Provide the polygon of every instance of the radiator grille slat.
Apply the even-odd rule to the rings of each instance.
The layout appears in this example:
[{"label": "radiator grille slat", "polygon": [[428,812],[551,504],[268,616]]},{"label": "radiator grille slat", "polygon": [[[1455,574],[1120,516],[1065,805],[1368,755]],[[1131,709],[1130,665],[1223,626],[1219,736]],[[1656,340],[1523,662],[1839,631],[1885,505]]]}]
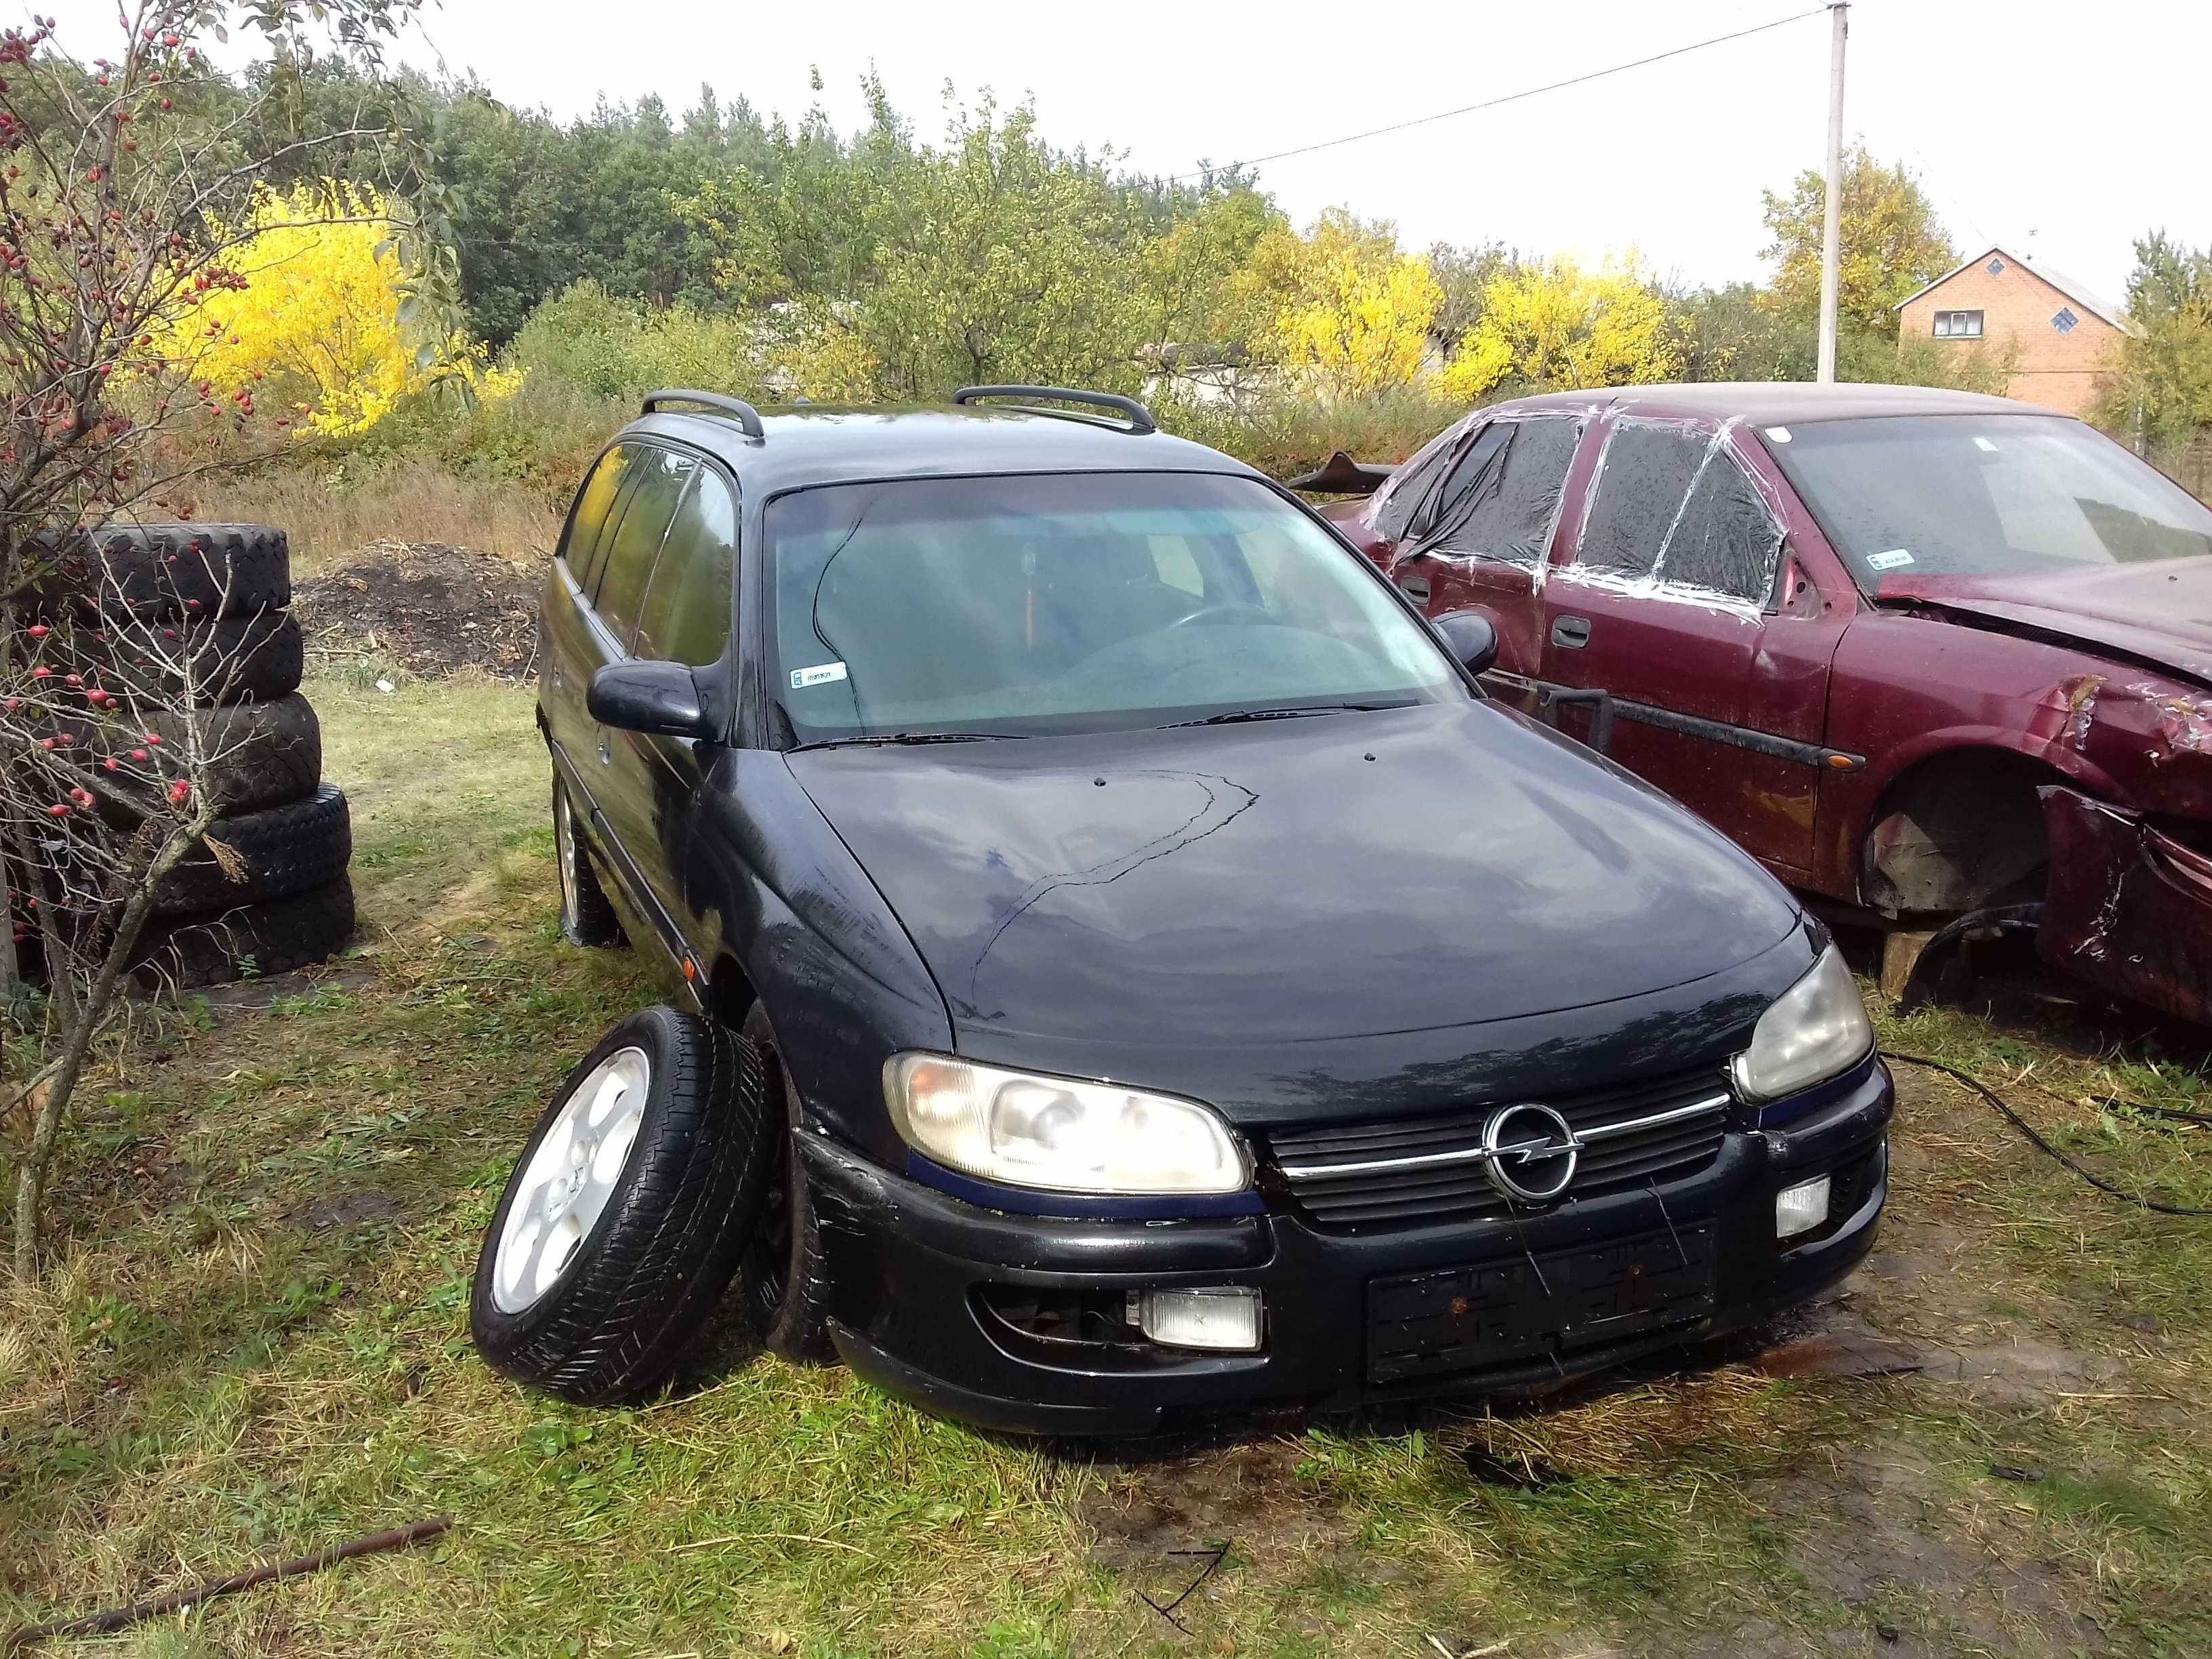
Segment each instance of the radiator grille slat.
[{"label": "radiator grille slat", "polygon": [[[1267,1135],[1268,1152],[1304,1213],[1322,1226],[1370,1227],[1505,1215],[1511,1206],[1488,1181],[1480,1152],[1484,1126],[1500,1102],[1421,1119],[1284,1129]],[[1568,1198],[1590,1196],[1681,1177],[1705,1167],[1719,1153],[1728,1126],[1729,1102],[1718,1069],[1704,1068],[1545,1101],[1581,1135],[1593,1136],[1582,1146]],[[1685,1115],[1615,1133],[1600,1133],[1613,1126],[1679,1111]],[[1396,1163],[1396,1167],[1326,1173],[1321,1165]]]}]

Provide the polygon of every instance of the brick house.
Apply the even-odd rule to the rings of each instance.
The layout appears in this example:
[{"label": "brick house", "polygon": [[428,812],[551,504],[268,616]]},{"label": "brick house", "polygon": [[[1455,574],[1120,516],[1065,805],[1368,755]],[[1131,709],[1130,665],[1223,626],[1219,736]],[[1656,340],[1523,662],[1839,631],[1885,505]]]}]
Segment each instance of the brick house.
[{"label": "brick house", "polygon": [[1933,281],[1893,307],[1899,315],[1900,337],[1915,333],[1970,350],[1984,347],[2000,354],[2010,344],[2016,356],[2007,395],[2069,413],[2085,416],[2096,402],[2097,382],[2121,337],[2134,331],[2123,313],[2081,285],[2052,270],[1994,246]]}]

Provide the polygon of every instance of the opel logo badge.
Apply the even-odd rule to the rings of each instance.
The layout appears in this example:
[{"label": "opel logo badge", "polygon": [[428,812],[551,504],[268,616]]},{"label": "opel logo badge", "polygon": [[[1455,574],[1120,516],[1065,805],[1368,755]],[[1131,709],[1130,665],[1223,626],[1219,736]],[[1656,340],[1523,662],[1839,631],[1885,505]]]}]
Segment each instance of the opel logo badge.
[{"label": "opel logo badge", "polygon": [[1486,1121],[1482,1139],[1486,1174],[1491,1184],[1508,1200],[1544,1204],[1561,1197],[1571,1182],[1577,1169],[1581,1142],[1562,1115],[1550,1107],[1532,1103],[1500,1107]]}]

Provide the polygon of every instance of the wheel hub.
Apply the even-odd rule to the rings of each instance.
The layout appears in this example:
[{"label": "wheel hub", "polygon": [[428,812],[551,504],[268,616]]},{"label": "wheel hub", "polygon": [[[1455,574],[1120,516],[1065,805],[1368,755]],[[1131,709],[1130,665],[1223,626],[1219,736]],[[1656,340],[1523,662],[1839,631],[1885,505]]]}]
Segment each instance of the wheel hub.
[{"label": "wheel hub", "polygon": [[520,1314],[556,1285],[617,1192],[641,1123],[651,1080],[650,1061],[641,1048],[621,1048],[595,1066],[562,1103],[517,1182],[495,1256],[491,1300],[503,1313]]}]

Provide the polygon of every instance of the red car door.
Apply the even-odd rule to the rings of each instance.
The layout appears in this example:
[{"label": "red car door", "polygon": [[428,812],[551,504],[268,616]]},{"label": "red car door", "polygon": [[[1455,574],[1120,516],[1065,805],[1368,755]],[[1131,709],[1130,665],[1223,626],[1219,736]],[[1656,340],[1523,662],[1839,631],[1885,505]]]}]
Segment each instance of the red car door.
[{"label": "red car door", "polygon": [[1543,629],[1540,576],[1552,550],[1566,486],[1584,422],[1572,413],[1497,416],[1480,427],[1462,450],[1389,566],[1389,574],[1433,617],[1474,608],[1489,616],[1500,640],[1497,668],[1509,675],[1532,678],[1540,671]]},{"label": "red car door", "polygon": [[[1690,807],[1790,881],[1808,880],[1814,860],[1816,805],[1822,771],[1849,761],[1822,748],[1826,670],[1846,618],[1827,609],[1795,560],[1784,569],[1785,538],[1778,486],[1765,475],[1749,434],[1735,423],[1623,416],[1613,419],[1571,543],[1544,583],[1543,679],[1556,685],[1605,690],[1613,698],[1610,753],[1622,764]],[[1586,733],[1587,718],[1568,710],[1564,722]]]}]

